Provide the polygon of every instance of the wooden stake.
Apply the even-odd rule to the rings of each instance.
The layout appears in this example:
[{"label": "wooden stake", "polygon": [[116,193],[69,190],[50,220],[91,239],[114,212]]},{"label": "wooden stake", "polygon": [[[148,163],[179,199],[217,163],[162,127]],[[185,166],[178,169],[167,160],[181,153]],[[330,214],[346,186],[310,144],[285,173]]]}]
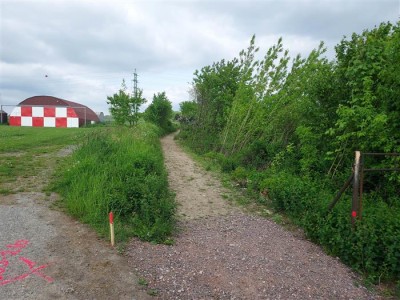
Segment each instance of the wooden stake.
[{"label": "wooden stake", "polygon": [[111,244],[114,248],[115,243],[114,228],[113,217],[113,213],[111,212],[110,211],[109,216],[110,230]]}]

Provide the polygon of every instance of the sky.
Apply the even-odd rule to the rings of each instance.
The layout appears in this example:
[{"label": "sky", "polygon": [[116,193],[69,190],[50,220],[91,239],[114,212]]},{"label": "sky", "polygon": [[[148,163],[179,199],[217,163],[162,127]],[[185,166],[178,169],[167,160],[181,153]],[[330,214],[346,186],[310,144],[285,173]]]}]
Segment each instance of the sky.
[{"label": "sky", "polygon": [[[27,98],[39,95],[48,95],[84,104],[97,112],[110,113],[106,98],[119,91],[123,78],[131,91],[134,70],[138,75],[138,85],[147,101],[142,110],[151,103],[154,94],[165,91],[175,110],[179,110],[179,102],[191,100],[189,93],[194,71],[223,59],[230,60],[237,56],[242,49],[246,49],[253,34],[257,35],[256,42],[263,54],[282,37],[284,47],[290,51],[290,57],[298,55],[306,56],[323,41],[328,49],[326,54],[329,59],[334,59],[334,47],[346,36],[350,36],[353,32],[360,33],[365,29],[371,29],[383,22],[399,22],[400,0],[208,0],[155,0],[139,1],[117,0],[0,0],[0,105],[15,105]],[[4,110],[11,112],[12,106],[3,106]]]}]

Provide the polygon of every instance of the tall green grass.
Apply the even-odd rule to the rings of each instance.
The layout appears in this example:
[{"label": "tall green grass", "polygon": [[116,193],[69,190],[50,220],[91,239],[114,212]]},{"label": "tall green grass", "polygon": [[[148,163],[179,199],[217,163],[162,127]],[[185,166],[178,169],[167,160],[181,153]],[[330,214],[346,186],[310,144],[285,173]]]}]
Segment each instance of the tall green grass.
[{"label": "tall green grass", "polygon": [[107,236],[109,231],[108,214],[112,210],[114,214],[116,239],[122,241],[132,236],[137,236],[145,240],[159,242],[164,242],[173,231],[175,223],[174,214],[176,206],[173,195],[169,192],[166,172],[164,168],[162,151],[159,141],[159,129],[155,126],[141,121],[135,128],[120,127],[99,129],[86,137],[82,143],[59,172],[58,178],[53,187],[63,196],[64,204],[68,212],[82,221],[91,225],[103,236]]}]

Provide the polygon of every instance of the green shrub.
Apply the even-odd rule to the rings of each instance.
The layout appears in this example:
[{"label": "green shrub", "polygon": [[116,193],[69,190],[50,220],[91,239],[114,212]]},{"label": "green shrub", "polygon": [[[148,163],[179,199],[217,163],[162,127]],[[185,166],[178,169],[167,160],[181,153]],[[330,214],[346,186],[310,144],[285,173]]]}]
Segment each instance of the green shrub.
[{"label": "green shrub", "polygon": [[363,216],[362,220],[358,221],[354,230],[350,224],[350,197],[338,204],[332,212],[320,223],[317,231],[319,235],[318,239],[321,244],[333,255],[339,256],[344,262],[350,265],[355,269],[363,273],[372,281],[385,280],[400,278],[400,241],[398,237],[400,236],[400,225],[398,221],[400,218],[400,211],[398,207],[394,207],[390,208],[385,202],[380,199],[373,199],[366,195],[364,202]]},{"label": "green shrub", "polygon": [[247,183],[248,173],[244,167],[239,166],[232,172],[231,177],[240,187],[247,187]]},{"label": "green shrub", "polygon": [[315,187],[307,181],[305,181],[298,177],[286,172],[280,172],[271,175],[262,181],[260,185],[261,189],[267,189],[269,192],[269,196],[275,209],[281,211],[285,211],[293,216],[302,215],[306,209],[310,209],[312,202],[316,195]]},{"label": "green shrub", "polygon": [[265,178],[259,184],[260,190],[268,190],[268,196],[273,206],[276,210],[284,212],[291,217],[293,221],[303,227],[308,237],[314,241],[319,243],[332,255],[340,257],[344,262],[365,275],[373,282],[380,280],[392,280],[400,277],[400,204],[390,206],[386,201],[368,194],[364,194],[362,220],[358,221],[354,229],[350,223],[351,200],[349,196],[344,197],[329,214],[327,208],[332,197],[333,192],[319,187],[324,186],[323,182],[312,181],[308,178],[301,178],[287,172],[279,172],[271,174],[264,174]]},{"label": "green shrub", "polygon": [[223,157],[223,158],[220,163],[222,172],[230,173],[231,172],[235,170],[238,165],[236,161],[233,159],[229,157]]}]

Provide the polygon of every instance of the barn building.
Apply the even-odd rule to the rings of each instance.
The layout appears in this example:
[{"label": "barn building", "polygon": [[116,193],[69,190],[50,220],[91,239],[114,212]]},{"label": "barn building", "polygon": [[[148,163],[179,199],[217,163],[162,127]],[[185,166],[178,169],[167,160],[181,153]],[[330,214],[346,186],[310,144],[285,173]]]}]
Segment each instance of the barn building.
[{"label": "barn building", "polygon": [[91,124],[99,122],[98,116],[88,107],[78,103],[50,96],[35,96],[26,99],[20,103],[13,110],[9,116],[9,125],[14,126],[46,127],[80,127],[86,124]]}]

